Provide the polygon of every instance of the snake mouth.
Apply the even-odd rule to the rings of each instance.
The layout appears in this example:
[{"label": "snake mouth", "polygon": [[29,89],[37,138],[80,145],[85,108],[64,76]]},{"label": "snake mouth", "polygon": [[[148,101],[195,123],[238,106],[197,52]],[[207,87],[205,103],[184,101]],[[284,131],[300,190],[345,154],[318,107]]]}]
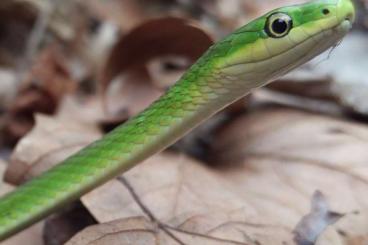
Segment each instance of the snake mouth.
[{"label": "snake mouth", "polygon": [[353,25],[353,19],[349,17],[346,17],[341,23],[334,28],[332,29],[335,30],[337,32],[339,32],[343,34],[346,34],[347,33],[352,29]]},{"label": "snake mouth", "polygon": [[354,20],[354,15],[351,13],[349,14],[345,17],[345,21],[348,21],[352,24]]}]

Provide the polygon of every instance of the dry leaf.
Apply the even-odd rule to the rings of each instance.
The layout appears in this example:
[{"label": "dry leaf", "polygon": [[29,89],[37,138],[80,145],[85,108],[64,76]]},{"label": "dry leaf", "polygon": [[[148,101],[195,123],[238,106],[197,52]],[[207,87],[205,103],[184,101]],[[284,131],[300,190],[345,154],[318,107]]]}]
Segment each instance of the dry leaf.
[{"label": "dry leaf", "polygon": [[[206,167],[186,157],[170,154],[157,155],[125,174],[126,182],[112,181],[83,197],[82,201],[99,222],[103,223],[115,221],[119,224],[124,224],[134,217],[144,217],[154,223],[169,227],[177,231],[184,244],[196,244],[180,235],[194,233],[190,239],[200,236],[206,236],[242,244],[292,244],[293,230],[306,214],[309,213],[311,196],[315,190],[321,190],[334,211],[346,214],[340,221],[321,235],[317,244],[330,245],[342,245],[367,234],[368,221],[367,201],[364,197],[368,195],[368,173],[366,169],[368,130],[364,126],[292,110],[267,110],[239,118],[225,128],[214,140],[217,144],[212,153],[214,159],[220,158],[224,164],[215,169]],[[107,233],[94,234],[103,240]],[[159,244],[173,244],[173,240],[170,240]],[[114,233],[106,236],[115,239]],[[160,237],[161,230],[153,236]],[[133,235],[128,232],[122,232],[127,236]],[[79,237],[86,237],[82,232]],[[118,236],[126,237],[118,232]],[[142,244],[155,244],[148,242]]]},{"label": "dry leaf", "polygon": [[0,244],[5,245],[19,245],[23,244],[32,245],[40,245],[44,244],[43,239],[43,229],[44,223],[43,221],[34,225],[15,235],[5,241],[4,241]]},{"label": "dry leaf", "polygon": [[0,108],[3,109],[8,107],[14,99],[16,95],[17,89],[16,79],[16,75],[15,71],[8,69],[1,69],[0,67]]},{"label": "dry leaf", "polygon": [[[100,245],[104,244],[119,245],[123,244],[126,245],[152,245],[156,244],[181,245],[185,244],[196,245],[243,245],[260,244],[262,243],[257,241],[239,242],[234,242],[229,239],[220,239],[213,236],[211,234],[205,235],[194,232],[184,232],[177,228],[164,225],[159,225],[157,228],[157,224],[142,217],[136,217],[115,221],[100,225],[89,227],[66,243],[66,245],[83,245],[87,244]],[[231,228],[231,224],[230,227],[219,227],[211,232],[215,233],[226,232],[227,229]],[[238,232],[242,233],[241,225],[232,224],[233,226]],[[271,241],[264,244],[277,244],[277,241]],[[247,234],[241,234],[246,238]],[[286,242],[282,244],[290,244]]]},{"label": "dry leaf", "polygon": [[73,123],[80,124],[84,124],[91,125],[96,124],[100,121],[105,119],[106,115],[104,113],[102,105],[101,100],[98,96],[81,96],[78,94],[73,94],[71,95],[65,96],[61,102],[55,117],[60,120],[66,121],[71,120],[71,114],[72,116]]},{"label": "dry leaf", "polygon": [[311,210],[309,214],[304,216],[300,222],[297,225],[294,231],[295,235],[294,241],[299,245],[312,245],[316,243],[319,237],[324,231],[328,227],[336,222],[343,217],[343,215],[329,210],[329,207],[323,193],[316,191],[313,196],[312,201]]},{"label": "dry leaf", "polygon": [[54,245],[63,244],[69,240],[70,238],[83,229],[96,223],[93,218],[80,202],[76,202],[75,205],[71,205],[65,210],[61,213],[52,216],[46,219],[44,230],[44,236],[45,244],[50,245]]},{"label": "dry leaf", "polygon": [[[6,183],[4,183],[0,182],[0,196],[4,195],[5,193],[9,192],[14,189],[12,186]],[[3,175],[4,175],[6,169],[7,163],[6,163],[1,160],[0,161],[0,175],[1,179],[3,179]]]},{"label": "dry leaf", "polygon": [[37,17],[37,8],[28,3],[21,1],[2,0],[0,4],[0,63],[7,65],[16,65],[23,56],[26,46],[26,42],[29,35],[32,29],[33,24]]},{"label": "dry leaf", "polygon": [[[193,62],[201,56],[213,42],[210,36],[202,30],[186,20],[173,17],[167,17],[148,21],[138,26],[126,35],[122,37],[112,50],[102,75],[102,86],[103,92],[107,87],[109,82],[118,75],[132,68],[145,66],[147,62],[155,58],[169,55],[173,55],[185,57]],[[191,45],[194,41],[197,45]]]},{"label": "dry leaf", "polygon": [[31,70],[29,75],[21,85],[18,94],[10,108],[8,113],[7,124],[5,128],[5,133],[8,141],[14,143],[28,132],[34,126],[34,119],[33,115],[37,112],[42,113],[51,114],[55,112],[63,96],[75,90],[76,84],[70,77],[62,56],[59,50],[54,47],[49,47],[42,52]]},{"label": "dry leaf", "polygon": [[107,94],[104,98],[106,103],[108,103],[108,115],[113,118],[112,121],[117,117],[121,117],[121,114],[130,116],[134,115],[141,111],[145,108],[162,94],[163,90],[156,88],[154,84],[150,82],[150,77],[145,69],[137,69],[119,77],[109,88]]},{"label": "dry leaf", "polygon": [[[331,86],[332,83],[331,78],[326,77],[322,77],[310,76],[307,78],[302,76],[302,74],[294,73],[294,76],[284,78],[276,82],[269,84],[267,88],[285,93],[314,99],[330,101],[337,102],[336,96],[332,93]],[[311,71],[305,71],[306,73]],[[301,77],[297,77],[300,74]]]},{"label": "dry leaf", "polygon": [[[176,244],[175,239],[183,242],[179,244],[272,244],[283,244],[283,242],[292,242],[292,227],[288,227],[279,221],[282,212],[271,211],[272,201],[259,199],[255,195],[247,197],[231,184],[231,179],[222,178],[221,172],[207,168],[196,162],[186,157],[169,154],[162,154],[154,157],[127,173],[125,181],[121,182],[115,180],[85,196],[82,200],[99,222],[109,222],[119,219],[124,219],[113,223],[126,226],[126,232],[111,234],[111,239],[117,234],[116,239],[128,239],[132,234],[128,231],[138,229],[136,223],[128,224],[132,220],[137,220],[131,217],[145,217],[148,227],[158,226],[158,229],[151,230],[152,235],[159,244]],[[102,239],[111,232],[93,234]],[[256,208],[262,203],[270,205],[269,209],[262,207]],[[82,231],[79,237],[93,237],[88,233],[84,235]],[[243,184],[242,192],[246,193],[249,191]],[[167,231],[173,233],[175,238],[167,235]],[[141,244],[156,244],[151,241]],[[297,215],[293,214],[293,219],[298,219]],[[290,214],[294,213],[290,209]]]},{"label": "dry leaf", "polygon": [[135,26],[139,24],[146,18],[147,14],[145,10],[138,2],[134,0],[114,1],[107,1],[92,0],[88,1],[81,1],[81,4],[87,8],[92,14],[96,18],[104,20],[108,22],[113,22],[120,26],[121,30],[125,31],[131,29]]},{"label": "dry leaf", "polygon": [[7,169],[5,179],[10,183],[19,184],[28,179],[37,175],[62,161],[67,157],[76,152],[101,136],[100,132],[94,125],[82,124],[69,120],[58,120],[47,116],[37,115],[36,118],[36,127],[25,137],[17,145],[11,157],[11,163]]},{"label": "dry leaf", "polygon": [[[187,68],[191,64],[202,55],[212,43],[211,37],[202,30],[186,20],[172,17],[168,17],[151,20],[138,26],[129,33],[121,38],[112,50],[102,74],[101,85],[103,95],[113,79],[122,73],[124,82],[123,94],[118,97],[125,97],[128,104],[111,99],[111,94],[105,96],[109,99],[108,105],[120,106],[120,110],[123,108],[135,112],[141,110],[161,94],[167,87],[175,82],[175,78],[179,77]],[[169,67],[164,73],[160,67],[160,63],[165,69],[165,65]],[[131,106],[141,102],[143,106],[135,106],[131,110]],[[168,72],[170,81],[165,77]],[[172,70],[176,71],[174,78]],[[139,96],[142,92],[146,96]],[[170,63],[166,60],[171,57]],[[197,45],[191,45],[194,41]],[[161,81],[166,79],[166,83]],[[111,89],[113,92],[117,89]],[[125,96],[129,93],[129,97]]]},{"label": "dry leaf", "polygon": [[[39,245],[43,243],[42,240],[42,234],[43,222],[38,222],[40,223],[36,224],[25,230],[16,235],[1,243],[3,245],[17,245],[21,244],[34,245]],[[14,187],[8,184],[1,182],[0,183],[0,196],[1,196],[13,190],[15,188]],[[0,160],[0,179],[3,179],[3,175],[5,171],[6,167],[6,163]]]}]

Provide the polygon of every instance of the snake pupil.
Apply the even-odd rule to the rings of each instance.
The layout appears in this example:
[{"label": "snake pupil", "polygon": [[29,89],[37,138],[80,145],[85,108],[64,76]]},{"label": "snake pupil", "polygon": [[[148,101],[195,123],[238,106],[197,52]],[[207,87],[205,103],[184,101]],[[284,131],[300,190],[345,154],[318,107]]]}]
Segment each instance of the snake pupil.
[{"label": "snake pupil", "polygon": [[272,28],[274,32],[278,34],[283,34],[286,30],[287,32],[288,26],[287,22],[283,19],[276,19],[272,24]]},{"label": "snake pupil", "polygon": [[269,16],[266,22],[265,28],[265,32],[267,33],[269,37],[276,38],[281,38],[287,35],[292,28],[293,26],[293,22],[292,18],[288,15],[284,13],[282,13],[276,12]]},{"label": "snake pupil", "polygon": [[328,15],[330,13],[329,9],[323,9],[322,11],[324,15]]}]

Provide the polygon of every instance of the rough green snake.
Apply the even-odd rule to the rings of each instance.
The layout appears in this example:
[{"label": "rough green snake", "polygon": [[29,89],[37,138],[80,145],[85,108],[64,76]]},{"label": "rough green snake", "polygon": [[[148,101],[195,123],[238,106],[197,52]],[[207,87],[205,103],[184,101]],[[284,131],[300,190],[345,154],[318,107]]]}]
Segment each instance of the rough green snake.
[{"label": "rough green snake", "polygon": [[23,185],[0,199],[0,241],[38,221],[96,187],[127,170],[152,155],[172,144],[193,128],[229,104],[249,93],[256,88],[262,86],[313,58],[322,52],[338,44],[345,34],[351,29],[355,16],[355,11],[351,0],[317,0],[305,4],[283,7],[272,11],[240,28],[214,45],[183,75],[181,79],[162,96],[145,110],[101,139],[88,146],[47,172]]}]

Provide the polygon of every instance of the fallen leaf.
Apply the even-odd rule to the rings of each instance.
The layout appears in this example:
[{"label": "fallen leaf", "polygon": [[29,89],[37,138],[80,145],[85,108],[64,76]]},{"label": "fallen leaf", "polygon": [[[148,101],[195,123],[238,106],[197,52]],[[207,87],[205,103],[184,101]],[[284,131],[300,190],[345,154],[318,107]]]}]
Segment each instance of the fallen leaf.
[{"label": "fallen leaf", "polygon": [[[172,154],[162,154],[153,157],[126,174],[124,182],[115,180],[83,197],[82,201],[100,223],[110,222],[126,227],[126,232],[110,234],[114,240],[114,234],[118,234],[115,239],[122,239],[134,235],[128,231],[137,229],[136,224],[137,218],[152,227],[158,227],[149,232],[154,239],[141,244],[156,244],[151,241],[159,241],[159,244],[271,244],[283,244],[283,242],[293,242],[292,230],[278,221],[280,213],[267,216],[260,206],[258,210],[253,200],[248,200],[234,189],[229,180],[221,177],[221,173],[210,169],[186,157]],[[97,237],[103,239],[108,233],[96,233]],[[81,232],[80,237],[92,237],[91,234]],[[174,238],[166,234],[173,233]],[[242,192],[246,192],[245,186]],[[264,200],[266,204],[270,200]],[[271,217],[276,218],[273,222]],[[108,223],[105,225],[112,226]]]},{"label": "fallen leaf", "polygon": [[138,1],[131,0],[119,1],[104,1],[93,0],[89,1],[84,1],[80,3],[91,12],[94,17],[108,22],[112,22],[120,26],[121,30],[125,31],[131,29],[142,22],[143,20],[147,18],[147,11],[142,7]]},{"label": "fallen leaf", "polygon": [[[135,67],[142,67],[149,61],[155,58],[169,55],[173,55],[185,57],[193,62],[203,54],[213,42],[210,36],[194,24],[184,19],[173,17],[163,17],[165,18],[154,19],[146,22],[138,26],[121,38],[112,50],[102,75],[102,90],[104,91],[112,79],[123,72]],[[194,41],[197,45],[191,45]]]},{"label": "fallen leaf", "polygon": [[[137,226],[126,223],[134,217],[144,217],[150,225],[158,224],[176,231],[175,236],[185,244],[206,244],[194,243],[192,239],[204,236],[235,244],[293,244],[293,230],[309,212],[311,196],[317,190],[321,190],[325,195],[331,210],[346,214],[343,218],[323,233],[318,235],[318,244],[345,244],[354,238],[364,236],[368,231],[368,202],[364,198],[368,193],[368,173],[366,169],[368,131],[365,126],[322,116],[291,110],[277,110],[273,109],[256,112],[239,118],[224,128],[214,139],[215,147],[211,153],[214,160],[221,160],[222,164],[216,168],[207,167],[187,157],[168,153],[157,155],[136,167],[124,175],[123,181],[114,180],[84,196],[81,200],[99,222],[111,224],[127,225],[126,231],[121,233],[100,232],[94,235],[101,239],[124,239],[135,234],[138,240],[141,234],[129,233],[130,228],[134,230]],[[161,230],[147,233],[160,241]],[[175,240],[171,238],[159,244],[173,244]],[[88,236],[82,232],[76,238]],[[188,238],[180,234],[192,234]],[[148,240],[145,244],[156,244]]]},{"label": "fallen leaf", "polygon": [[[141,110],[161,94],[162,94],[167,87],[173,84],[180,75],[194,62],[202,55],[213,42],[211,38],[208,34],[191,22],[184,19],[173,17],[166,17],[148,21],[138,26],[122,37],[113,48],[101,76],[101,89],[106,98],[109,98],[106,103],[108,109],[112,105],[128,111],[136,112]],[[108,91],[123,91],[119,98],[125,98],[123,102],[117,99],[111,99],[111,94],[106,94],[106,91],[113,80],[120,75],[123,80],[124,86],[121,90],[115,88]],[[191,45],[194,41],[197,45]],[[139,102],[142,106],[136,106]],[[125,104],[128,100],[129,104]],[[130,108],[134,105],[133,109]]]},{"label": "fallen leaf", "polygon": [[[16,245],[23,244],[34,245],[38,245],[43,244],[42,235],[43,224],[44,222],[43,221],[34,225],[14,236],[1,243],[3,245]],[[1,181],[0,182],[0,196],[1,196],[15,189],[14,188],[14,187],[8,184]],[[0,178],[2,181],[6,166],[7,164],[1,160],[0,161]]]},{"label": "fallen leaf", "polygon": [[[10,185],[9,184],[0,182],[0,194],[1,196],[8,192],[12,191],[14,188]],[[4,175],[6,169],[7,163],[6,163],[1,160],[0,161],[0,174],[1,180],[3,179],[3,175]]]},{"label": "fallen leaf", "polygon": [[50,245],[65,244],[70,238],[83,229],[96,223],[93,218],[86,209],[82,206],[80,202],[76,202],[76,204],[69,207],[61,213],[52,216],[46,219],[44,230],[44,236],[45,244]]},{"label": "fallen leaf", "polygon": [[57,164],[72,154],[76,152],[101,136],[100,130],[93,125],[83,124],[77,123],[69,119],[67,120],[61,120],[41,115],[36,115],[36,127],[25,137],[19,142],[11,156],[11,162],[6,172],[5,179],[8,182],[17,185],[35,176]]},{"label": "fallen leaf", "polygon": [[22,244],[33,245],[39,245],[44,244],[43,239],[43,231],[44,223],[43,221],[36,224],[35,224],[21,232],[2,242],[1,244],[4,245],[18,245]]},{"label": "fallen leaf", "polygon": [[19,1],[3,0],[0,4],[0,63],[4,65],[16,65],[23,56],[25,51],[28,37],[32,29],[32,27],[37,17],[37,9],[33,5],[23,1]]},{"label": "fallen leaf", "polygon": [[150,77],[146,70],[142,68],[143,69],[137,69],[118,77],[111,85],[108,90],[106,95],[103,99],[105,103],[106,114],[113,118],[112,121],[117,117],[121,117],[122,114],[129,117],[136,114],[141,111],[145,108],[162,94],[163,90],[158,88],[151,82]]},{"label": "fallen leaf", "polygon": [[0,69],[0,108],[4,110],[6,108],[12,103],[16,95],[17,90],[16,75],[14,70],[8,69]]},{"label": "fallen leaf", "polygon": [[302,219],[297,225],[294,231],[295,235],[294,240],[298,245],[312,245],[316,243],[319,237],[323,232],[326,228],[335,223],[345,215],[330,211],[326,200],[322,192],[316,191],[313,196],[312,201],[311,210],[309,214],[305,215]]},{"label": "fallen leaf", "polygon": [[[141,217],[134,218],[128,218],[90,227],[86,229],[78,235],[71,239],[66,245],[78,245],[91,244],[98,245],[107,244],[118,245],[122,244],[127,245],[147,245],[160,244],[181,245],[186,244],[197,245],[237,245],[260,244],[262,242],[255,241],[239,242],[235,242],[230,239],[220,239],[215,236],[212,236],[211,233],[217,233],[226,232],[227,229],[235,228],[240,233],[242,232],[240,224],[226,225],[223,227],[218,227],[207,234],[201,234],[194,232],[184,231],[179,228],[172,227],[160,224],[157,227],[156,223]],[[269,243],[264,244],[279,244],[274,240],[269,240]],[[241,234],[246,238],[247,234]],[[281,244],[287,244],[286,242]]]},{"label": "fallen leaf", "polygon": [[54,47],[48,47],[40,55],[27,77],[20,86],[19,91],[14,101],[10,106],[7,118],[7,122],[4,131],[8,142],[14,143],[27,133],[34,126],[34,113],[42,113],[51,114],[55,112],[62,98],[68,93],[74,91],[76,87],[76,83],[71,79],[61,54],[61,51]]}]

